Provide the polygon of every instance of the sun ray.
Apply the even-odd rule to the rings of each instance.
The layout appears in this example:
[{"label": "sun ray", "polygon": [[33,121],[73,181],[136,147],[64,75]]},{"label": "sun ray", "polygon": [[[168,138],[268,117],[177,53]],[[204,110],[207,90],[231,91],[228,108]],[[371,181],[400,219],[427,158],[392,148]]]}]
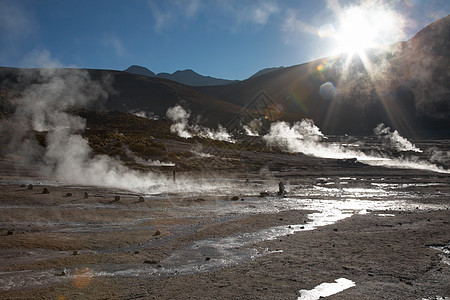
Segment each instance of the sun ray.
[{"label": "sun ray", "polygon": [[[379,71],[372,61],[368,52],[385,46],[401,40],[404,36],[403,30],[404,24],[404,19],[392,8],[388,2],[378,1],[363,2],[362,4],[343,7],[342,8],[338,0],[329,0],[328,4],[333,10],[338,20],[336,26],[328,24],[323,25],[318,33],[320,38],[332,38],[335,42],[335,48],[334,55],[340,58],[342,63],[340,65],[342,72],[338,82],[335,83],[339,93],[339,88],[346,84],[350,78],[355,57],[359,58],[374,89],[379,98],[388,118],[395,127],[411,130],[411,127],[406,118],[401,115],[400,109],[396,107],[395,95],[386,95],[383,87],[384,77],[386,75]],[[329,109],[324,120],[325,124],[330,123],[334,111],[338,106],[335,102],[339,99],[333,99],[330,103]]]}]

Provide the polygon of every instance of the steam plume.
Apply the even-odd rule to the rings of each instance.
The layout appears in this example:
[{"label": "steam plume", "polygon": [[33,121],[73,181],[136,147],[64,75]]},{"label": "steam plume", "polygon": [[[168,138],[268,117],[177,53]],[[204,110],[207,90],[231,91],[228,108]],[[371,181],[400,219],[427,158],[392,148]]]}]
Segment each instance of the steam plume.
[{"label": "steam plume", "polygon": [[260,131],[262,126],[262,122],[258,119],[252,119],[254,120],[250,121],[248,125],[243,125],[243,128],[246,135],[251,136],[259,136],[259,131]]},{"label": "steam plume", "polygon": [[[307,155],[324,158],[343,159],[355,158],[359,161],[370,165],[400,168],[405,168],[429,170],[437,172],[450,173],[442,168],[425,161],[421,161],[416,158],[403,159],[399,158],[390,158],[386,152],[385,155],[377,154],[367,154],[361,151],[347,148],[337,143],[323,143],[321,139],[325,138],[316,125],[310,120],[303,120],[291,126],[285,122],[280,122],[272,123],[269,133],[262,137],[268,146],[276,146],[287,152],[296,153],[303,153]],[[408,141],[398,134],[392,133],[387,127],[387,137],[395,141],[394,145],[398,147],[402,146],[401,150],[405,148],[411,144],[410,151],[420,151]],[[383,124],[379,129],[386,129]]]},{"label": "steam plume", "polygon": [[190,115],[184,108],[179,105],[177,105],[177,106],[169,108],[166,113],[166,115],[174,124],[171,125],[170,129],[172,133],[176,134],[181,137],[185,138],[189,138],[192,137],[192,134],[188,132],[188,120],[190,116]]},{"label": "steam plume", "polygon": [[[13,153],[19,152],[29,161],[38,164],[39,168],[43,175],[58,180],[78,184],[103,186],[142,191],[147,191],[153,187],[165,182],[165,178],[150,173],[144,174],[128,169],[118,161],[106,155],[94,155],[86,139],[77,133],[85,128],[85,120],[66,111],[72,106],[84,106],[95,101],[105,99],[110,89],[110,82],[106,79],[102,81],[92,81],[87,71],[70,69],[40,69],[37,83],[29,86],[23,93],[23,97],[15,101],[16,108],[11,120],[2,122],[0,126],[0,132],[13,132],[13,138],[9,139],[7,149]],[[47,132],[46,147],[39,145],[35,140],[32,131]],[[21,124],[12,128],[10,124]],[[23,77],[29,76],[26,70]]]},{"label": "steam plume", "polygon": [[146,118],[150,120],[159,120],[160,118],[159,116],[152,112],[149,112],[141,110],[132,110],[128,112],[136,116]]},{"label": "steam plume", "polygon": [[374,129],[374,133],[382,140],[384,146],[391,148],[397,151],[404,151],[423,152],[409,141],[400,135],[397,130],[390,131],[390,127],[386,127],[382,122]]},{"label": "steam plume", "polygon": [[219,123],[217,131],[212,129],[198,125],[189,125],[189,120],[190,114],[182,107],[179,105],[175,105],[177,106],[172,107],[167,110],[166,115],[173,123],[170,128],[172,133],[176,134],[181,137],[186,138],[190,138],[194,136],[198,136],[204,138],[229,142],[234,143],[235,141],[223,126]]}]

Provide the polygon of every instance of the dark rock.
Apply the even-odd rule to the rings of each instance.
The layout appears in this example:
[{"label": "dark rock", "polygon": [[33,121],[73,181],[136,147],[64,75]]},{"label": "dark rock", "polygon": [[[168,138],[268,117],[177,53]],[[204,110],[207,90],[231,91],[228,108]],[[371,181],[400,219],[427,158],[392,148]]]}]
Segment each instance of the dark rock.
[{"label": "dark rock", "polygon": [[159,236],[161,233],[158,229],[154,234],[154,236]]},{"label": "dark rock", "polygon": [[143,196],[139,196],[138,201],[139,202],[144,202],[145,200]]},{"label": "dark rock", "polygon": [[88,192],[85,192],[84,195],[84,199],[90,198],[89,197],[89,196]]},{"label": "dark rock", "polygon": [[33,185],[31,184],[30,183],[27,187],[27,190],[32,190],[33,189]]},{"label": "dark rock", "polygon": [[260,193],[260,197],[265,197],[270,196],[270,193],[268,191],[264,191]]},{"label": "dark rock", "polygon": [[205,260],[205,261],[209,261],[211,258],[210,257],[206,257]]},{"label": "dark rock", "polygon": [[114,199],[115,201],[119,201],[120,200],[120,196],[115,196]]},{"label": "dark rock", "polygon": [[144,263],[147,264],[156,264],[159,262],[152,260],[145,260]]},{"label": "dark rock", "polygon": [[48,189],[48,188],[45,187],[42,192],[42,194],[49,194],[50,193]]},{"label": "dark rock", "polygon": [[238,196],[234,196],[230,199],[233,201],[238,201],[239,199],[239,197]]},{"label": "dark rock", "polygon": [[67,193],[63,196],[66,197],[71,197],[72,195],[72,193]]},{"label": "dark rock", "polygon": [[79,251],[75,250],[73,252],[73,256],[76,256],[80,254]]},{"label": "dark rock", "polygon": [[20,185],[20,187],[25,188],[26,186],[27,185],[24,184]]},{"label": "dark rock", "polygon": [[7,233],[7,235],[13,235],[13,231],[11,230],[10,229]]},{"label": "dark rock", "polygon": [[279,184],[279,190],[277,194],[279,195],[277,196],[282,196],[286,193],[285,188],[285,187],[284,183],[280,181]]}]

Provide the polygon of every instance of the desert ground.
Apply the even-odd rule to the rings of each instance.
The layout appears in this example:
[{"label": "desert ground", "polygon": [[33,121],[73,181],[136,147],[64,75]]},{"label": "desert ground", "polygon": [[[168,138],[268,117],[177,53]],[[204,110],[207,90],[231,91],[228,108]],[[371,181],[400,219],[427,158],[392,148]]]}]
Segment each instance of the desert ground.
[{"label": "desert ground", "polygon": [[[0,272],[0,298],[5,299],[316,299],[306,292],[324,283],[334,283],[342,277],[353,283],[351,287],[328,294],[330,299],[447,299],[450,295],[450,187],[448,174],[422,170],[376,167],[345,160],[334,160],[279,153],[260,153],[243,151],[240,159],[253,168],[230,168],[225,171],[178,171],[174,180],[166,189],[145,193],[113,188],[73,184],[43,177],[34,164],[18,164],[15,156],[4,156],[0,162],[0,256],[2,261]],[[178,183],[187,178],[193,188],[186,190]],[[280,181],[285,185],[286,195],[278,195]],[[163,168],[160,173],[172,178],[171,168]]]}]

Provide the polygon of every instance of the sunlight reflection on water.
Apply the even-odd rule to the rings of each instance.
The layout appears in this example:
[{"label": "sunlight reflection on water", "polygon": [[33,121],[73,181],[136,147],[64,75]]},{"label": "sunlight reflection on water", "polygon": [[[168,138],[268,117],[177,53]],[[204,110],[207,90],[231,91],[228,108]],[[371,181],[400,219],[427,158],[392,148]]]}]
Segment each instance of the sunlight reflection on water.
[{"label": "sunlight reflection on water", "polygon": [[[412,199],[420,200],[421,195],[401,189],[417,186],[432,186],[428,183],[418,184],[403,184],[365,183],[365,187],[339,186],[339,182],[324,186],[331,180],[323,177],[322,184],[304,185],[290,185],[291,190],[290,197],[256,197],[256,192],[266,185],[265,181],[250,183],[250,196],[244,196],[244,201],[219,201],[201,202],[191,207],[175,206],[171,208],[174,217],[176,211],[182,212],[184,217],[196,218],[206,215],[222,216],[264,213],[273,213],[290,210],[312,211],[307,216],[309,221],[303,224],[294,224],[272,227],[223,237],[198,240],[187,246],[174,251],[156,265],[140,264],[101,264],[89,265],[91,277],[116,276],[132,277],[137,276],[152,277],[180,275],[211,271],[212,270],[236,265],[253,260],[266,255],[275,255],[283,250],[278,249],[274,250],[258,247],[258,243],[332,224],[356,214],[370,214],[375,211],[434,210],[446,208],[442,205],[418,203]],[[80,266],[64,270],[64,276],[60,276],[61,270],[30,270],[0,273],[0,290],[17,289],[27,287],[45,285],[74,279]],[[150,220],[144,218],[120,223],[98,222],[94,226],[85,222],[73,223],[54,222],[60,232],[85,232],[88,226],[90,232],[101,232],[107,230],[115,230]],[[63,251],[42,252],[35,250],[32,254],[26,253],[17,256],[18,260],[28,261],[29,259],[42,260],[70,255]],[[97,204],[65,205],[61,209],[96,209],[102,207]],[[230,193],[238,194],[240,190],[249,193],[249,184],[234,180],[234,184],[240,187],[238,191],[234,190]],[[108,209],[119,210],[141,209],[140,207],[132,207],[117,205],[107,205]],[[19,209],[43,209],[43,208],[21,205]],[[110,253],[125,251],[124,249],[111,249],[103,251]],[[389,217],[395,215],[378,213],[378,217]],[[338,178],[352,182],[358,182],[352,178]],[[169,200],[173,195],[159,195]],[[0,253],[5,258],[11,253]],[[230,181],[224,179],[224,184],[229,185]],[[143,208],[151,213],[153,208]],[[186,197],[198,197],[197,193]],[[3,209],[15,209],[11,205]],[[44,226],[52,226],[50,221]],[[14,259],[8,259],[12,264]],[[149,246],[151,242],[143,244]]]}]

